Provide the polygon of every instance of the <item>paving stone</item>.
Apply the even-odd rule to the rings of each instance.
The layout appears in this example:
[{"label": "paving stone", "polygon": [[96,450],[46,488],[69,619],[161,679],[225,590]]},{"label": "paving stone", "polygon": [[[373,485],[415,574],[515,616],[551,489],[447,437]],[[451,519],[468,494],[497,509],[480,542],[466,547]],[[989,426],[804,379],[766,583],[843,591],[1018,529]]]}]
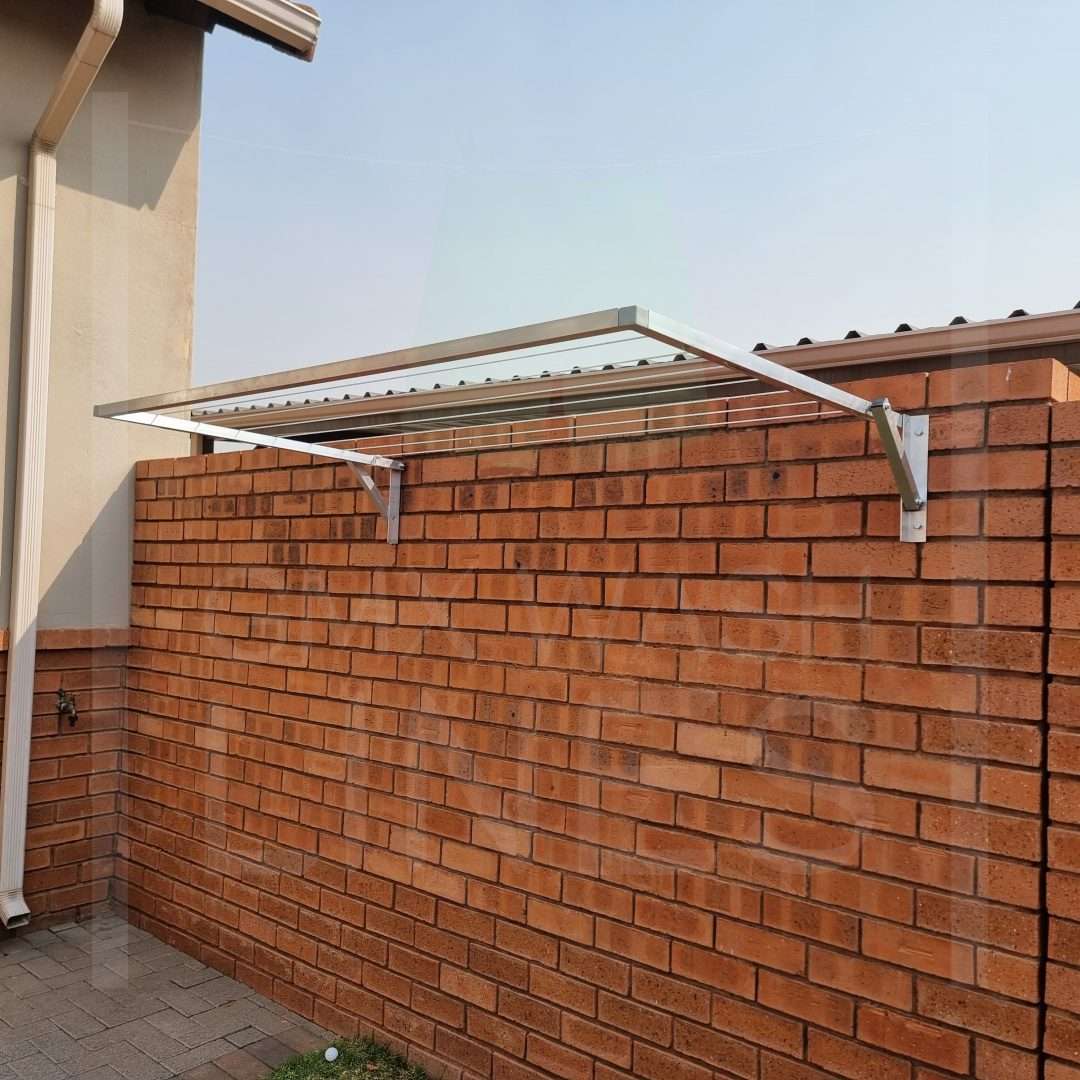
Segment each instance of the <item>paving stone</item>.
[{"label": "paving stone", "polygon": [[234,1047],[222,1038],[190,1049],[183,1054],[165,1060],[163,1064],[174,1071],[182,1073],[193,1067],[213,1061],[233,1051]]},{"label": "paving stone", "polygon": [[215,1060],[215,1065],[234,1080],[264,1080],[267,1072],[267,1064],[244,1049],[238,1049]]},{"label": "paving stone", "polygon": [[234,1033],[226,1037],[229,1042],[238,1047],[243,1047],[260,1040],[266,1035],[258,1029],[249,1027]]},{"label": "paving stone", "polygon": [[105,1030],[81,1041],[86,1050],[95,1051],[106,1050],[119,1041],[125,1041],[158,1061],[184,1053],[189,1048],[165,1034],[146,1019],[137,1019],[116,1027]]},{"label": "paving stone", "polygon": [[128,1080],[163,1080],[167,1077],[174,1075],[175,1070],[129,1044],[122,1044],[127,1049],[110,1064]]},{"label": "paving stone", "polygon": [[194,1080],[264,1080],[270,1069],[293,1055],[329,1044],[334,1036],[241,983],[214,970],[107,912],[82,923],[67,923],[0,940],[0,1080],[164,1080],[177,1075]]},{"label": "paving stone", "polygon": [[0,979],[0,987],[13,993],[22,998],[30,997],[47,992],[51,989],[48,984],[31,973],[23,970],[18,973]]},{"label": "paving stone", "polygon": [[12,1062],[40,1053],[30,1038],[21,1039],[14,1039],[4,1044],[0,1049],[0,1062],[6,1067],[10,1067]]},{"label": "paving stone", "polygon": [[76,1039],[81,1039],[105,1030],[101,1023],[82,1009],[75,1007],[70,1012],[66,1012],[54,1018],[53,1022],[62,1030]]},{"label": "paving stone", "polygon": [[173,985],[158,991],[157,995],[164,1004],[185,1016],[189,1017],[206,1012],[216,1006],[196,992]]},{"label": "paving stone", "polygon": [[305,1053],[320,1048],[324,1049],[336,1038],[332,1034],[319,1031],[312,1031],[296,1025],[278,1034],[276,1038],[297,1053]]},{"label": "paving stone", "polygon": [[212,1004],[217,1005],[244,998],[250,997],[255,993],[252,989],[233,979],[226,976],[218,976],[218,977],[198,985],[196,993]]},{"label": "paving stone", "polygon": [[61,964],[46,954],[24,962],[20,965],[26,970],[40,979],[45,979],[64,974],[66,970]]},{"label": "paving stone", "polygon": [[91,986],[95,989],[109,993],[109,991],[117,991],[122,992],[127,986],[126,976],[117,973],[100,964],[93,966],[87,974],[87,978]]},{"label": "paving stone", "polygon": [[66,1080],[70,1074],[59,1064],[40,1052],[12,1062],[11,1069],[20,1080]]},{"label": "paving stone", "polygon": [[328,1044],[338,1038],[338,1035],[319,1025],[305,1018],[300,1017],[296,1017],[295,1022],[296,1026],[302,1029],[310,1032],[321,1039],[325,1039]]},{"label": "paving stone", "polygon": [[182,988],[190,988],[210,981],[218,977],[217,973],[203,965],[199,964],[179,973],[174,976],[172,981]]},{"label": "paving stone", "polygon": [[147,1022],[165,1034],[175,1038],[181,1033],[190,1029],[190,1019],[171,1009],[165,1009],[146,1017]]},{"label": "paving stone", "polygon": [[34,1036],[31,1040],[37,1049],[54,1061],[58,1062],[70,1059],[78,1055],[80,1051],[80,1045],[79,1041],[50,1021],[50,1029],[38,1035]]},{"label": "paving stone", "polygon": [[95,966],[96,962],[95,958],[90,954],[81,952],[78,956],[74,957],[65,964],[69,971],[78,972],[85,972],[91,970]]},{"label": "paving stone", "polygon": [[257,1058],[272,1069],[295,1055],[295,1051],[275,1038],[268,1037],[245,1048],[245,1052]]},{"label": "paving stone", "polygon": [[182,1080],[232,1080],[229,1076],[215,1065],[211,1063],[196,1067],[196,1068],[183,1073]]},{"label": "paving stone", "polygon": [[116,958],[106,962],[105,967],[128,980],[136,979],[142,975],[149,973],[150,969],[127,953],[120,953]]},{"label": "paving stone", "polygon": [[63,974],[52,977],[46,980],[51,988],[56,989],[73,986],[85,982],[84,973],[78,970],[65,970]]},{"label": "paving stone", "polygon": [[41,947],[41,952],[46,956],[59,963],[63,964],[72,959],[82,955],[83,951],[73,943],[58,939],[55,943]]},{"label": "paving stone", "polygon": [[285,1010],[278,1008],[275,1004],[254,996],[245,1000],[251,1020],[251,1024],[261,1030],[268,1035],[274,1035],[292,1025],[299,1018]]}]

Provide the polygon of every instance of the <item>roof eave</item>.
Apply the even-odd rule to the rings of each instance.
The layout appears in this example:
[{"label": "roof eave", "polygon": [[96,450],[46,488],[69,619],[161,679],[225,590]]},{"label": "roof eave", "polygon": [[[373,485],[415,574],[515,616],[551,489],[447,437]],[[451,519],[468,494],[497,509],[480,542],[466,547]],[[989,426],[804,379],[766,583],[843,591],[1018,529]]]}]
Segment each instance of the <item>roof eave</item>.
[{"label": "roof eave", "polygon": [[313,60],[322,20],[314,8],[288,0],[202,0],[203,4],[239,27],[245,27],[256,37],[269,41],[290,54],[307,61]]}]

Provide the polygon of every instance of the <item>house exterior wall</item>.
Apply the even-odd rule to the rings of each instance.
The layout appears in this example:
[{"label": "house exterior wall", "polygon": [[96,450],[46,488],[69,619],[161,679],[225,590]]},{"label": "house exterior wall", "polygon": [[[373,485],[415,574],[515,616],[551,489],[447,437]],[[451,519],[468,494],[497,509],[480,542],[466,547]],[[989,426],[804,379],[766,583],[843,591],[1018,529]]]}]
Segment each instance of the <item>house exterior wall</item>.
[{"label": "house exterior wall", "polygon": [[[49,414],[41,588],[43,628],[126,627],[129,613],[131,465],[145,455],[184,452],[183,438],[93,419],[93,404],[187,384],[190,372],[201,73],[203,33],[193,27],[147,14],[142,3],[128,3],[121,34],[92,91],[76,117],[59,152]],[[3,566],[11,553],[25,230],[27,148],[34,126],[86,22],[90,3],[43,3],[15,0],[0,6],[0,466]],[[0,579],[0,627],[7,621],[8,581]]]},{"label": "house exterior wall", "polygon": [[[905,374],[856,388],[933,415],[928,543],[901,545],[893,484],[869,425],[846,418],[680,434],[676,412],[626,413],[627,432],[653,429],[649,437],[526,447],[526,425],[505,430],[505,447],[411,459],[405,482],[401,545],[386,546],[371,506],[346,469],[272,451],[145,462],[138,467],[133,610],[116,888],[136,922],[339,1032],[375,1031],[439,1074],[525,1080],[866,1078],[1036,1080],[1045,1024],[1054,1080],[1077,1076],[1077,873],[1071,592],[1077,405],[1064,403],[1076,381],[1052,359]],[[1058,572],[1049,682],[1047,663],[1051,496]],[[1051,875],[1045,880],[1044,840],[1050,826]],[[1045,699],[1052,721],[1048,775]]]}]

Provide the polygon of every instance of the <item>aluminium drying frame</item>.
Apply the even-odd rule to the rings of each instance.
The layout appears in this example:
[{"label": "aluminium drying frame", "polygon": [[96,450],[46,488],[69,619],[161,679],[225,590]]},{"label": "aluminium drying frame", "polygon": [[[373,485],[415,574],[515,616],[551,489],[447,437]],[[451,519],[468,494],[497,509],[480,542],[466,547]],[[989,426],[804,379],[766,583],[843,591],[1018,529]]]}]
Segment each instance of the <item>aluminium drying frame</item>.
[{"label": "aluminium drying frame", "polygon": [[[628,306],[367,356],[130,399],[94,406],[95,416],[290,451],[347,463],[387,522],[387,542],[397,544],[399,536],[402,460],[169,415],[163,410],[320,385],[360,376],[371,376],[612,334],[633,332],[697,357],[751,376],[768,386],[800,393],[840,411],[874,423],[900,496],[900,541],[925,541],[928,488],[929,416],[896,412],[886,398],[868,400],[760,355],[722,341],[639,306]],[[385,498],[370,472],[382,468],[390,474]]]}]

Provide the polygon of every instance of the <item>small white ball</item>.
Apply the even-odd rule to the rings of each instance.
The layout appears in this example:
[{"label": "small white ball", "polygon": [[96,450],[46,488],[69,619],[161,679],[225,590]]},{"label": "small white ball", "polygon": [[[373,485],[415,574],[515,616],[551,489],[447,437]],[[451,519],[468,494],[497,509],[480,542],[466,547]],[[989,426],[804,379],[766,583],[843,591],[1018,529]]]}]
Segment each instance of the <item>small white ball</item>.
[{"label": "small white ball", "polygon": [[333,1046],[329,1046],[324,1053],[324,1058],[329,1062],[335,1061],[338,1057],[339,1052],[337,1048]]}]

